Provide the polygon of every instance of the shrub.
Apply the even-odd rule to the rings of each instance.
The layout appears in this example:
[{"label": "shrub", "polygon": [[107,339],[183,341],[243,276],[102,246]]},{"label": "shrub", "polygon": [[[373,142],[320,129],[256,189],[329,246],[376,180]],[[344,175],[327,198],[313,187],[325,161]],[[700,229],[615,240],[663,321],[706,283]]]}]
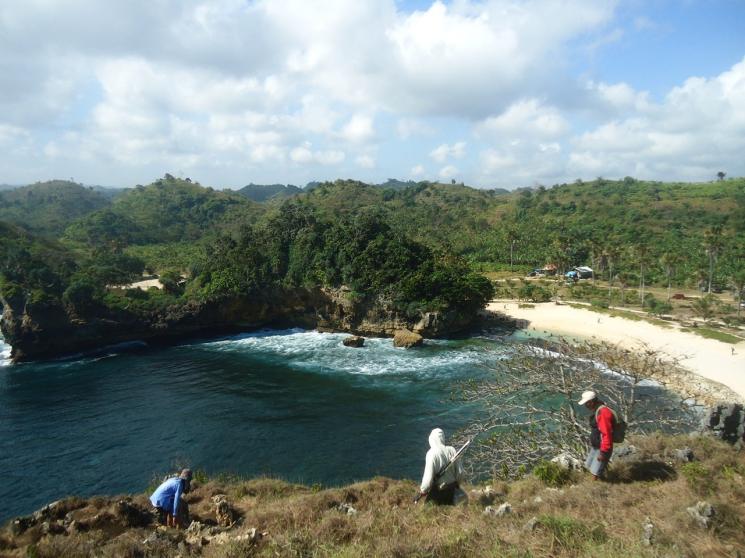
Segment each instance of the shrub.
[{"label": "shrub", "polygon": [[591,306],[599,308],[603,308],[605,309],[609,308],[609,304],[607,300],[601,299],[592,299],[591,302]]},{"label": "shrub", "polygon": [[713,480],[711,477],[711,473],[703,464],[694,461],[694,462],[685,463],[680,469],[681,474],[685,477],[690,488],[699,493],[706,494],[711,492],[713,488]]},{"label": "shrub", "polygon": [[543,482],[545,484],[549,486],[556,487],[562,486],[568,483],[572,480],[572,472],[559,466],[558,464],[548,461],[541,461],[533,470],[533,475]]}]

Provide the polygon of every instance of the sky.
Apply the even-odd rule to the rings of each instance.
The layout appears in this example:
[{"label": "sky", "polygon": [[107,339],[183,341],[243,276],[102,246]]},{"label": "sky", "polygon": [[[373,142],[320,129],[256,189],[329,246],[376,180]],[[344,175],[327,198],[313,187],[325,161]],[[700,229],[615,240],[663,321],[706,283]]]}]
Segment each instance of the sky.
[{"label": "sky", "polygon": [[168,173],[218,188],[258,183],[292,183],[348,178],[377,183],[393,178],[404,180],[458,181],[478,188],[514,188],[604,178],[697,181],[714,179],[720,170],[731,176],[745,176],[745,0],[174,0],[0,0],[0,183],[23,184],[58,178],[108,186],[147,184]]}]

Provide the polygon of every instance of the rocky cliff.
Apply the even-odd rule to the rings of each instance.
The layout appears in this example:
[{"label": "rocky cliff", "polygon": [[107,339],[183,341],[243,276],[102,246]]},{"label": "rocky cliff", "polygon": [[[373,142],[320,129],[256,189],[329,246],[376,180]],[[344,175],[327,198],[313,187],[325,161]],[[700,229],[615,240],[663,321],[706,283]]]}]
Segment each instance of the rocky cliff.
[{"label": "rocky cliff", "polygon": [[191,300],[162,310],[143,314],[97,306],[80,314],[59,305],[34,302],[21,298],[10,300],[0,297],[3,309],[0,328],[6,341],[12,348],[11,358],[15,361],[32,360],[91,350],[105,346],[138,340],[167,340],[198,334],[251,329],[270,326],[318,328],[323,331],[341,331],[370,336],[392,336],[396,330],[406,328],[425,337],[442,337],[468,328],[477,317],[475,313],[468,314],[454,309],[438,312],[402,313],[384,298],[358,300],[349,289],[343,287],[336,289],[319,288],[309,289],[275,289],[248,296],[234,296],[206,301]]}]

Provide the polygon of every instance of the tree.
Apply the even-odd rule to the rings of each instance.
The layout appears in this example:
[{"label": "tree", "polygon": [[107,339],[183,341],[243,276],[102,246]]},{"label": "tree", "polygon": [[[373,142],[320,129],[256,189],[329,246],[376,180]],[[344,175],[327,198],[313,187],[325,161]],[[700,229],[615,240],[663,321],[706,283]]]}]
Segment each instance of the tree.
[{"label": "tree", "polygon": [[671,252],[666,252],[662,255],[661,262],[664,269],[668,284],[667,301],[669,304],[671,297],[671,279],[676,267],[680,262],[681,258],[678,254]]},{"label": "tree", "polygon": [[741,314],[741,310],[743,299],[743,293],[745,290],[745,266],[732,272],[730,279],[731,283],[735,290],[735,294],[737,305],[737,317],[739,318]]},{"label": "tree", "polygon": [[520,241],[520,236],[519,231],[516,225],[509,225],[506,230],[506,234],[510,247],[510,271],[513,272],[513,256],[515,244]]},{"label": "tree", "polygon": [[698,298],[692,302],[691,307],[694,311],[697,314],[706,320],[708,320],[713,316],[719,301],[714,295],[708,294],[699,298]]},{"label": "tree", "polygon": [[723,181],[726,175],[726,173],[722,171],[720,171],[717,173],[717,177],[719,181]]},{"label": "tree", "polygon": [[681,432],[695,419],[686,409],[682,399],[660,391],[650,400],[644,397],[642,380],[655,378],[664,383],[668,372],[677,364],[666,360],[659,354],[643,346],[631,351],[606,343],[589,343],[573,344],[563,339],[544,347],[523,344],[510,347],[510,359],[496,360],[493,378],[483,382],[471,382],[461,387],[460,394],[465,401],[479,404],[483,413],[460,433],[459,438],[479,437],[472,447],[470,463],[475,463],[476,473],[512,478],[540,462],[563,452],[582,458],[587,450],[589,426],[585,413],[575,404],[584,390],[593,389],[628,425],[628,433],[640,433],[663,429]]},{"label": "tree", "polygon": [[649,247],[645,239],[641,238],[633,247],[640,269],[640,299],[642,308],[644,307],[645,289],[645,272],[650,256]]},{"label": "tree", "polygon": [[723,246],[722,229],[722,225],[714,225],[705,232],[704,237],[704,245],[709,262],[709,267],[708,286],[707,293],[711,295],[712,289],[712,283],[715,264],[719,253]]}]

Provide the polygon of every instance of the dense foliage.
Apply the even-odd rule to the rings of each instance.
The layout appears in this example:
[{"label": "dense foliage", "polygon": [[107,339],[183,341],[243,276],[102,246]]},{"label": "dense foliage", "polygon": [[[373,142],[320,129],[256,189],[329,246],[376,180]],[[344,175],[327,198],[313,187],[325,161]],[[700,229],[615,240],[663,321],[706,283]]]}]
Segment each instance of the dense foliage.
[{"label": "dense foliage", "polygon": [[197,267],[194,289],[207,296],[256,292],[269,286],[299,287],[304,286],[347,286],[359,297],[383,296],[397,307],[412,313],[422,310],[437,310],[457,304],[466,311],[480,308],[492,294],[492,287],[484,277],[470,272],[463,261],[439,255],[420,243],[409,241],[394,231],[376,211],[365,211],[352,215],[345,215],[334,221],[327,220],[306,203],[286,202],[259,226],[244,228],[237,239],[223,237],[212,246],[205,261]]},{"label": "dense foliage", "polygon": [[91,187],[86,187],[72,182],[56,180],[31,185],[0,192],[0,220],[23,226],[33,232],[58,237],[71,221],[107,206],[111,202],[106,196]]}]

